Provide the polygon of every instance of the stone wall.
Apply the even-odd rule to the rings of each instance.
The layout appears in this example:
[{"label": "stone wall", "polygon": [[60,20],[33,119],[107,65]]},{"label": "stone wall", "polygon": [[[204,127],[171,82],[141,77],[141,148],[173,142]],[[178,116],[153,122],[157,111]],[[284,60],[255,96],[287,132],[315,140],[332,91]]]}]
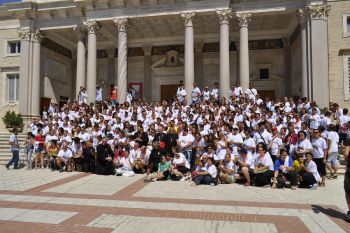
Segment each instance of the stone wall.
[{"label": "stone wall", "polygon": [[328,36],[329,44],[328,42],[329,52],[329,79],[330,101],[339,103],[341,107],[345,107],[350,108],[350,101],[345,94],[345,93],[349,87],[344,84],[344,66],[342,49],[346,49],[350,52],[350,37],[343,37],[344,30],[343,29],[343,13],[350,13],[350,1],[328,1],[328,4],[331,5],[331,9],[330,14],[328,20]]},{"label": "stone wall", "polygon": [[18,112],[18,102],[9,103],[8,98],[7,73],[19,73],[20,59],[19,53],[18,55],[7,54],[7,41],[15,41],[19,40],[18,36],[17,29],[15,28],[11,28],[11,26],[16,27],[17,21],[11,20],[2,21],[0,27],[0,132],[5,130],[5,126],[2,121],[2,118],[7,111],[9,110],[13,111]]}]

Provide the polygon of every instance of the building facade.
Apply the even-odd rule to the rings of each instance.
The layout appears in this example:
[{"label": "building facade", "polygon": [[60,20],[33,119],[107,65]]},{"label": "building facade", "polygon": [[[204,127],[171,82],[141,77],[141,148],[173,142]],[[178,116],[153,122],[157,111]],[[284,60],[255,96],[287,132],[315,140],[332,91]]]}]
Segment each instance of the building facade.
[{"label": "building facade", "polygon": [[345,107],[350,104],[350,1],[330,0],[326,1],[314,0],[129,0],[46,0],[24,1],[6,4],[0,7],[0,60],[0,117],[9,109],[18,111],[28,119],[39,115],[43,106],[47,106],[50,102],[63,103],[76,98],[80,86],[86,86],[89,103],[95,100],[97,82],[105,81],[104,96],[108,95],[109,84],[117,83],[119,99],[124,102],[127,90],[131,86],[135,88],[139,97],[150,101],[169,98],[173,94],[179,81],[183,80],[188,94],[191,90],[194,81],[201,87],[207,86],[212,87],[215,82],[219,83],[221,96],[228,97],[230,87],[238,81],[245,89],[251,81],[263,96],[279,97],[288,96],[303,96],[316,100],[320,107],[328,106],[330,102],[336,102]]}]

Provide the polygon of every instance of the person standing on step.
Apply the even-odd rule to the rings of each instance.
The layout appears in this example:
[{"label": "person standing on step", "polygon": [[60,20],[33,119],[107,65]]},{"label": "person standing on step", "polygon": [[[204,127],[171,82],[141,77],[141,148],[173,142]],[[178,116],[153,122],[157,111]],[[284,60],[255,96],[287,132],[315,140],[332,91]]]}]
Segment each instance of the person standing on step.
[{"label": "person standing on step", "polygon": [[13,163],[14,165],[14,169],[18,169],[19,155],[19,151],[20,149],[17,137],[18,131],[16,128],[14,128],[11,135],[10,136],[9,142],[11,151],[12,153],[12,157],[10,161],[5,165],[8,170]]}]

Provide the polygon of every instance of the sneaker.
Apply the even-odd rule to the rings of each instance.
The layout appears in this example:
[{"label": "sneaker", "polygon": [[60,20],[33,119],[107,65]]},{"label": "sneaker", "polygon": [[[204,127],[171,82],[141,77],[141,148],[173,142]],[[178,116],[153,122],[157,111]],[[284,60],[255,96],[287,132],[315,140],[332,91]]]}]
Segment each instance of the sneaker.
[{"label": "sneaker", "polygon": [[181,181],[185,181],[186,179],[186,177],[183,177],[179,180]]},{"label": "sneaker", "polygon": [[348,211],[344,219],[345,221],[350,222],[350,211]]},{"label": "sneaker", "polygon": [[310,188],[310,190],[316,190],[318,188],[318,184],[316,183],[317,184],[313,184]]}]

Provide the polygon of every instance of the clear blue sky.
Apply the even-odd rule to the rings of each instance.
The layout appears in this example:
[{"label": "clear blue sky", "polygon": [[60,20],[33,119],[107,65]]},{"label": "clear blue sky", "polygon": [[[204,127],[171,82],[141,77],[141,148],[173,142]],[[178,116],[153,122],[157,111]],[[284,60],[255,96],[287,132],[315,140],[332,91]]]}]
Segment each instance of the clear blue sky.
[{"label": "clear blue sky", "polygon": [[21,2],[21,0],[0,0],[0,5],[3,5],[4,3],[17,2]]}]

